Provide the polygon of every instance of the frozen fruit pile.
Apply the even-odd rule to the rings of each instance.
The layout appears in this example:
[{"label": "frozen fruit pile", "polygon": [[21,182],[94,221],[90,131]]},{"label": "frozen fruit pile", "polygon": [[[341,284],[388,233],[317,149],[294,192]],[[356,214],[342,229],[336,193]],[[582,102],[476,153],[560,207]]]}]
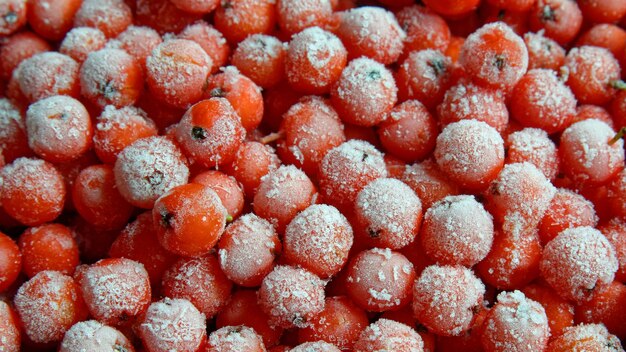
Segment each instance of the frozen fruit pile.
[{"label": "frozen fruit pile", "polygon": [[626,179],[624,137],[626,129],[626,31],[626,0],[93,0],[0,0],[0,351],[229,352],[460,352],[623,351],[626,344]]}]

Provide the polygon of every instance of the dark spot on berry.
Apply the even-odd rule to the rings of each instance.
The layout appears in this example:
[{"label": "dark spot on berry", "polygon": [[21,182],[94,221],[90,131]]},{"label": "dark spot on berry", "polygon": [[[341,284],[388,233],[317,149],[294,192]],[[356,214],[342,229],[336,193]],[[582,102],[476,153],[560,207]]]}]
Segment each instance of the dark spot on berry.
[{"label": "dark spot on berry", "polygon": [[225,97],[227,93],[225,90],[220,87],[216,87],[209,92],[209,95],[212,97]]},{"label": "dark spot on berry", "polygon": [[499,10],[499,11],[497,15],[497,19],[499,20],[503,20],[506,13],[507,12],[503,9]]},{"label": "dark spot on berry", "polygon": [[495,56],[494,65],[500,70],[502,70],[506,65],[506,59],[504,55],[500,54],[499,54]]},{"label": "dark spot on berry", "polygon": [[431,67],[437,76],[439,76],[443,73],[445,72],[446,68],[443,60],[438,58],[433,60],[432,60],[427,63],[429,67]]},{"label": "dark spot on berry", "polygon": [[427,333],[428,331],[428,329],[423,325],[419,323],[415,323],[415,328],[416,332],[420,333]]},{"label": "dark spot on berry", "polygon": [[4,16],[5,21],[10,24],[17,22],[18,18],[17,13],[11,10],[9,10]]},{"label": "dark spot on berry", "polygon": [[[161,215],[161,222],[163,225],[163,226],[167,228],[171,228],[172,226],[173,214],[172,214],[168,212],[162,212]],[[166,304],[169,304],[167,301]]]},{"label": "dark spot on berry", "polygon": [[369,156],[367,153],[363,153],[361,161],[364,162],[366,161]]},{"label": "dark spot on berry", "polygon": [[99,89],[100,93],[102,94],[105,99],[109,100],[113,99],[117,92],[117,90],[112,81],[107,81],[107,82],[100,86]]},{"label": "dark spot on berry", "polygon": [[367,231],[370,238],[379,238],[382,231],[380,229],[376,230],[372,229],[373,228],[368,228]]},{"label": "dark spot on berry", "polygon": [[232,3],[230,1],[226,0],[227,1],[222,1],[221,4],[222,8],[227,9],[232,7]]},{"label": "dark spot on berry", "polygon": [[554,21],[556,20],[554,8],[553,10],[549,5],[545,5],[543,9],[540,17],[541,21],[545,22],[550,21]]},{"label": "dark spot on berry", "polygon": [[164,174],[160,171],[159,170],[155,170],[152,174],[146,177],[146,179],[149,183],[151,186],[155,187],[161,184],[163,181]]},{"label": "dark spot on berry", "polygon": [[116,343],[113,347],[113,351],[116,352],[128,352],[128,348],[127,350],[124,346],[117,344]]},{"label": "dark spot on berry", "polygon": [[293,317],[292,321],[293,325],[294,325],[297,327],[304,326],[305,322],[306,324],[306,319],[303,317],[297,314]]},{"label": "dark spot on berry", "polygon": [[370,80],[379,80],[382,76],[381,77],[381,72],[378,70],[374,70],[376,69],[369,71],[367,75]]},{"label": "dark spot on berry", "polygon": [[201,127],[197,126],[194,126],[191,131],[192,138],[196,140],[203,140],[207,138],[207,134],[205,129]]}]

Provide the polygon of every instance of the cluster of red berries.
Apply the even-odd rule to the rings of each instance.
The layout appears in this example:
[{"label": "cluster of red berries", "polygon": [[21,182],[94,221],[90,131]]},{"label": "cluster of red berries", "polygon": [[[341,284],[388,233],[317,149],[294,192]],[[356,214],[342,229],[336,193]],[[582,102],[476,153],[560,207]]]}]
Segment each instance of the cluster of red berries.
[{"label": "cluster of red berries", "polygon": [[622,351],[626,335],[626,174],[623,136],[626,130],[626,71],[626,0],[423,0],[252,0],[0,0],[0,350],[270,352]]}]

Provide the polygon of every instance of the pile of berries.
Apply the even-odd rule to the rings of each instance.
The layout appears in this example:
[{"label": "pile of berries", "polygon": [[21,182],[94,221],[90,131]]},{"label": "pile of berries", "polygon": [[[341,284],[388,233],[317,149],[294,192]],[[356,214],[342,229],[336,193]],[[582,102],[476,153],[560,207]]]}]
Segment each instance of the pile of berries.
[{"label": "pile of berries", "polygon": [[624,137],[626,123],[626,28],[626,0],[396,0],[0,0],[0,350],[253,352],[622,351],[626,337],[626,179]]}]

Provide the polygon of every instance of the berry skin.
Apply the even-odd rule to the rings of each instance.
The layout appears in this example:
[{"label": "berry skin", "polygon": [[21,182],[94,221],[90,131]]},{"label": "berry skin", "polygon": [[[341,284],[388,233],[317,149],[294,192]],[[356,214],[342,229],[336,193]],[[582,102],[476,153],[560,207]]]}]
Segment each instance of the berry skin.
[{"label": "berry skin", "polygon": [[63,225],[59,224],[47,224],[37,227],[31,227],[21,234],[18,242],[22,256],[22,271],[30,278],[43,271],[50,270],[54,270],[66,275],[72,275],[79,262],[79,250],[76,242],[70,229]]},{"label": "berry skin", "polygon": [[263,342],[260,336],[252,328],[245,326],[226,326],[214,331],[209,335],[207,347],[207,351],[235,351],[258,352],[265,352],[266,350]]},{"label": "berry skin", "polygon": [[420,240],[427,255],[441,265],[453,265],[458,264],[470,267],[476,264],[487,256],[491,248],[494,234],[493,223],[493,218],[473,196],[449,196],[435,203],[426,211],[422,227]]},{"label": "berry skin", "polygon": [[320,162],[329,150],[343,143],[346,139],[343,126],[336,111],[330,106],[329,101],[313,96],[304,98],[294,105],[283,115],[280,130],[285,135],[278,143],[278,153],[282,161],[299,167],[308,175],[313,177],[318,174]]},{"label": "berry skin", "polygon": [[507,91],[513,87],[521,78],[528,68],[528,52],[523,40],[501,21],[485,25],[469,36],[464,43],[460,53],[459,62],[468,75],[482,85]]},{"label": "berry skin", "polygon": [[218,260],[214,254],[209,254],[202,257],[192,258],[182,258],[174,264],[163,274],[162,281],[162,292],[165,296],[173,298],[180,298],[188,300],[208,319],[212,318],[226,306],[231,295],[232,283],[224,274],[221,270]]},{"label": "berry skin", "polygon": [[395,106],[390,112],[386,120],[379,125],[378,132],[378,137],[386,151],[404,161],[409,162],[423,159],[431,153],[435,146],[438,129],[436,120],[429,112],[425,106],[417,100],[409,100]]},{"label": "berry skin", "polygon": [[59,95],[50,97],[37,101],[29,106],[26,116],[26,127],[29,145],[34,152],[47,161],[58,163],[67,162],[77,159],[91,148],[93,131],[92,125],[88,111],[80,101],[68,96]]},{"label": "berry skin", "polygon": [[376,312],[399,309],[411,301],[411,287],[416,275],[413,266],[403,254],[386,249],[375,248],[361,252],[354,257],[348,265],[346,288],[349,296],[358,306],[369,311]]},{"label": "berry skin", "polygon": [[142,264],[129,259],[121,258],[107,258],[99,261],[81,270],[77,279],[86,304],[92,317],[105,324],[116,326],[124,325],[144,313],[150,304],[151,290],[148,273]]},{"label": "berry skin", "polygon": [[482,190],[493,180],[497,177],[504,164],[504,141],[496,130],[484,122],[475,120],[462,120],[446,126],[438,137],[434,153],[435,158],[440,169],[452,180],[469,190]]},{"label": "berry skin", "polygon": [[298,341],[303,342],[309,341],[312,342],[322,340],[333,344],[343,350],[351,349],[362,331],[368,326],[368,320],[365,311],[358,307],[346,296],[326,297],[324,310],[318,314],[316,318],[311,321],[310,326],[299,330],[298,335]]},{"label": "berry skin", "polygon": [[616,352],[623,351],[620,341],[618,337],[609,333],[605,326],[600,324],[581,324],[566,329],[563,334],[553,339],[548,346],[546,351],[551,352],[584,351],[599,351]]},{"label": "berry skin", "polygon": [[144,344],[149,351],[158,352],[165,352],[173,350],[184,351],[198,351],[206,340],[206,322],[205,317],[190,301],[183,299],[171,299],[166,297],[163,300],[150,304],[141,323],[138,328],[138,334]]},{"label": "berry skin", "polygon": [[538,69],[528,71],[517,84],[513,91],[510,106],[513,118],[524,126],[529,127],[541,128],[550,134],[561,131],[571,124],[576,113],[576,99],[574,95],[566,85],[561,82],[554,71],[545,69]]},{"label": "berry skin", "polygon": [[455,336],[467,331],[470,327],[475,315],[479,310],[482,304],[485,288],[481,281],[469,269],[459,266],[444,266],[434,265],[426,268],[417,279],[413,287],[413,311],[416,318],[431,331],[439,335],[448,336]]},{"label": "berry skin", "polygon": [[500,293],[497,298],[497,302],[492,309],[488,312],[483,325],[482,344],[487,352],[504,351],[544,351],[548,343],[549,334],[548,320],[544,308],[538,303],[525,297],[523,293],[519,291]]},{"label": "berry skin", "polygon": [[214,167],[231,163],[245,136],[245,129],[238,114],[228,100],[224,98],[218,97],[203,100],[189,108],[175,128],[174,133],[178,142],[189,156],[195,161],[206,167]]},{"label": "berry skin", "polygon": [[218,251],[220,267],[226,276],[236,284],[247,287],[255,287],[260,285],[263,279],[273,268],[276,257],[281,251],[281,243],[272,225],[267,221],[250,212],[227,226],[218,244]]},{"label": "berry skin", "polygon": [[398,249],[404,247],[414,240],[422,222],[422,207],[420,199],[409,186],[398,180],[390,178],[380,178],[371,182],[362,189],[357,196],[354,212],[356,216],[356,227],[362,232],[361,236],[365,237],[368,243],[381,248]]},{"label": "berry skin", "polygon": [[383,65],[371,59],[361,57],[351,61],[342,72],[340,77],[331,90],[331,103],[341,118],[343,122],[366,127],[377,125],[385,119],[397,101],[397,88],[391,72]]},{"label": "berry skin", "polygon": [[77,323],[70,328],[66,333],[59,347],[59,352],[71,352],[85,350],[89,350],[94,351],[106,348],[115,351],[126,351],[133,352],[134,348],[132,344],[125,335],[116,329],[101,323],[95,320],[90,320]]},{"label": "berry skin", "polygon": [[21,337],[22,334],[19,325],[18,317],[16,313],[9,304],[3,301],[0,301],[0,333],[3,338],[0,342],[0,348],[2,348],[6,351],[20,351]]},{"label": "berry skin", "polygon": [[591,104],[602,105],[610,102],[617,92],[614,85],[619,79],[621,75],[621,70],[618,62],[607,49],[593,46],[583,46],[574,48],[566,56],[564,64],[568,71],[567,83],[581,104]]},{"label": "berry skin", "polygon": [[388,351],[406,352],[423,351],[424,344],[420,336],[415,330],[408,326],[398,322],[386,319],[379,319],[364,329],[355,344],[354,351],[363,352]]},{"label": "berry skin", "polygon": [[[22,256],[18,246],[13,239],[3,233],[0,232],[0,255],[3,259],[0,263],[0,293],[6,291],[15,281],[17,279],[22,267]],[[1,326],[0,324],[0,331],[2,331]]]},{"label": "berry skin", "polygon": [[143,90],[144,80],[141,66],[137,63],[133,57],[124,51],[119,49],[102,49],[89,54],[81,66],[80,73],[81,95],[92,103],[102,108],[108,105],[113,105],[117,107],[121,107],[131,105],[137,102]]},{"label": "berry skin", "polygon": [[297,214],[287,226],[283,238],[283,257],[286,263],[304,268],[324,279],[331,277],[339,272],[346,262],[353,242],[353,234],[349,221],[337,209],[331,206],[314,204]]},{"label": "berry skin", "polygon": [[286,328],[296,327],[301,328],[309,326],[311,320],[323,310],[325,297],[324,288],[324,282],[314,274],[304,269],[288,266],[276,266],[272,272],[265,277],[257,295],[259,304],[264,313],[269,315],[270,325]]},{"label": "berry skin", "polygon": [[170,39],[158,45],[146,59],[146,80],[149,91],[157,98],[172,106],[179,108],[185,108],[199,101],[202,96],[202,89],[205,83],[206,79],[212,68],[213,62],[200,45],[195,42],[184,39]]},{"label": "berry skin", "polygon": [[76,323],[86,319],[88,314],[79,286],[72,278],[55,271],[43,271],[24,283],[18,290],[13,301],[23,327],[25,335],[33,342],[42,344],[61,341],[66,331]]},{"label": "berry skin", "polygon": [[588,185],[601,185],[613,178],[624,166],[624,155],[623,140],[619,140],[612,144],[607,142],[613,138],[615,134],[612,128],[602,121],[594,119],[589,119],[575,123],[566,129],[561,135],[559,147],[559,152],[563,173],[576,182]]},{"label": "berry skin", "polygon": [[159,243],[167,250],[177,255],[197,257],[208,253],[217,243],[224,230],[227,212],[217,194],[210,187],[195,183],[190,183],[185,185],[177,186],[164,194],[156,200],[152,213]]},{"label": "berry skin", "polygon": [[346,65],[348,54],[344,45],[335,35],[318,27],[310,27],[293,36],[286,53],[284,68],[288,84],[297,91],[306,94],[321,94],[329,92],[332,86],[339,78]]},{"label": "berry skin", "polygon": [[350,140],[330,150],[322,160],[320,167],[319,181],[320,191],[323,201],[336,207],[342,212],[353,209],[354,203],[359,192],[364,187],[370,182],[378,178],[387,176],[387,172],[382,153],[369,143],[361,140]]},{"label": "berry skin", "polygon": [[36,226],[56,219],[62,212],[66,196],[66,187],[61,174],[53,165],[45,161],[38,159],[19,158],[0,170],[0,175],[3,181],[0,185],[0,203],[8,215],[27,226]]},{"label": "berry skin", "polygon": [[186,184],[189,176],[189,171],[183,155],[176,145],[166,137],[155,136],[137,140],[120,152],[114,166],[115,182],[120,194],[130,203],[135,206],[147,209],[152,208],[157,198],[174,187]]},{"label": "berry skin", "polygon": [[272,223],[276,229],[278,233],[283,233],[285,228],[299,212],[305,209],[310,205],[314,203],[317,197],[317,191],[315,186],[306,174],[302,171],[294,166],[282,166],[270,173],[262,179],[253,201],[253,209],[256,214]]},{"label": "berry skin", "polygon": [[563,231],[545,246],[540,265],[542,276],[548,283],[561,297],[580,303],[588,301],[605,291],[611,283],[618,268],[618,263],[615,250],[609,241],[596,229],[589,227],[579,227]]}]

